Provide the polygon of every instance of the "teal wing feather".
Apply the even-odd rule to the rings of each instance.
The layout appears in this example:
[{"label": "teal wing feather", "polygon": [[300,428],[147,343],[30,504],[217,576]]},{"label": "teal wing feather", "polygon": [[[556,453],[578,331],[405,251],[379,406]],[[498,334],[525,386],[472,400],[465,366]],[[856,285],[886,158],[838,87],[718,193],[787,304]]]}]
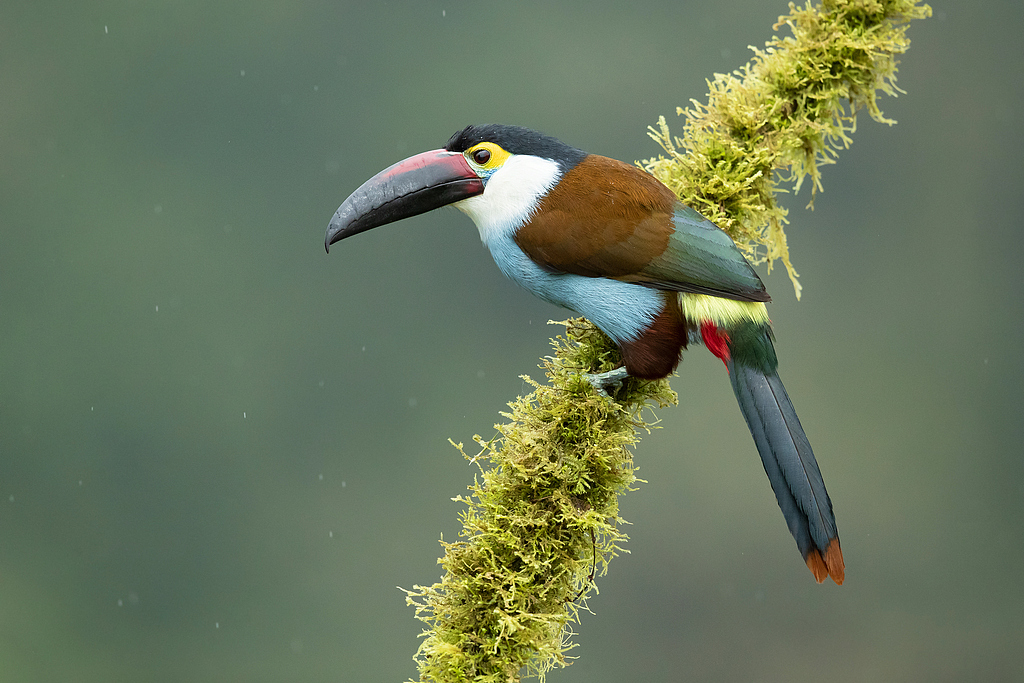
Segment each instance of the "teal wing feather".
[{"label": "teal wing feather", "polygon": [[711,295],[742,301],[771,301],[763,283],[729,236],[713,223],[688,206],[677,201],[672,217],[673,229],[664,252],[636,273],[619,278],[658,289]]}]

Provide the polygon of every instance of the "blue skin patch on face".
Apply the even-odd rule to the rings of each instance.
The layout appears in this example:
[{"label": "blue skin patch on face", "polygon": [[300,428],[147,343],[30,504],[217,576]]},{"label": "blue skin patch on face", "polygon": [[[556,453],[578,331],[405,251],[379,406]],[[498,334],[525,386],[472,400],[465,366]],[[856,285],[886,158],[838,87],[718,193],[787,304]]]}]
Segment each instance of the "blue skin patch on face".
[{"label": "blue skin patch on face", "polygon": [[589,319],[619,344],[637,339],[646,328],[651,325],[663,306],[663,299],[659,291],[641,286],[603,278],[592,278],[572,274],[551,272],[541,268],[520,249],[509,233],[492,238],[487,244],[498,267],[509,278],[543,300],[569,309]]}]

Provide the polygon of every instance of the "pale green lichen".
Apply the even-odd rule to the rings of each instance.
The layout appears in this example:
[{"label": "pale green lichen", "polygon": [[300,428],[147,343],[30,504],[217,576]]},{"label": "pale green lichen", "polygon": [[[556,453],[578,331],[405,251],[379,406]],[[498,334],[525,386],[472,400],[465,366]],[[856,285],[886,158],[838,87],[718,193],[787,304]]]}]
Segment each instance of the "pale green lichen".
[{"label": "pale green lichen", "polygon": [[[653,426],[640,415],[646,405],[666,405],[676,400],[667,383],[628,379],[611,400],[597,395],[581,373],[609,370],[620,363],[619,352],[606,336],[585,320],[569,321],[566,336],[554,340],[555,354],[543,361],[548,386],[526,379],[535,390],[514,402],[492,440],[476,439],[482,450],[470,459],[482,468],[468,495],[455,499],[465,505],[460,540],[444,545],[444,577],[436,584],[407,591],[407,600],[428,627],[416,656],[422,681],[510,683],[568,663],[571,629],[592,588],[626,540],[618,510],[618,497],[637,483],[631,450],[641,430]],[[783,228],[787,212],[775,202],[779,180],[799,186],[809,176],[815,192],[821,187],[818,165],[832,163],[838,149],[848,145],[861,106],[876,120],[887,123],[877,106],[876,91],[895,94],[895,56],[907,50],[906,22],[929,15],[931,9],[912,0],[826,0],[818,7],[792,5],[775,27],[789,26],[792,38],[774,37],[743,69],[711,80],[709,101],[678,112],[686,116],[682,139],[672,136],[663,118],[651,133],[669,155],[643,163],[685,201],[726,230],[754,261],[783,260],[799,297],[800,286],[790,261]]]},{"label": "pale green lichen", "polygon": [[908,50],[907,22],[931,15],[930,7],[911,0],[825,0],[821,5],[798,8],[791,1],[788,15],[780,17],[774,28],[789,27],[792,37],[773,36],[764,49],[753,48],[753,60],[732,74],[717,74],[708,84],[710,90],[707,105],[693,100],[691,109],[676,109],[685,119],[682,138],[673,136],[663,116],[649,132],[668,155],[645,160],[641,165],[676,192],[679,198],[724,229],[754,263],[783,261],[799,299],[801,287],[790,257],[784,228],[787,212],[776,200],[780,182],[792,183],[795,192],[810,177],[813,195],[822,188],[819,165],[834,163],[838,151],[850,144],[858,110],[863,106],[874,120],[892,125],[878,107],[877,92],[896,96],[896,56]]}]

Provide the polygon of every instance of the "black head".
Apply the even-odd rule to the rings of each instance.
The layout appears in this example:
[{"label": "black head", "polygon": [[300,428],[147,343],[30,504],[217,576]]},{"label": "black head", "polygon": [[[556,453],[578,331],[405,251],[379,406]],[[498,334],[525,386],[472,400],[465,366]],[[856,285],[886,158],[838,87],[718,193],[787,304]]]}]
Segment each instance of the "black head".
[{"label": "black head", "polygon": [[446,146],[447,150],[453,152],[463,152],[481,142],[493,142],[511,154],[531,155],[552,160],[558,163],[563,174],[588,156],[586,152],[570,146],[553,137],[523,127],[498,124],[470,125],[452,135]]}]

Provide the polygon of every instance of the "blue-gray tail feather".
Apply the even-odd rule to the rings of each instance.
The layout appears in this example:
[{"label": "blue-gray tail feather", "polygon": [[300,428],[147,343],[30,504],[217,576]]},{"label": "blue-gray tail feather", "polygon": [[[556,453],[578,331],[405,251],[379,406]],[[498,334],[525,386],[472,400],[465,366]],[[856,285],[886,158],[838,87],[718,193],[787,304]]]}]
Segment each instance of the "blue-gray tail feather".
[{"label": "blue-gray tail feather", "polygon": [[760,369],[729,360],[728,365],[731,382],[739,405],[759,451],[764,467],[789,528],[804,559],[815,548],[824,554],[831,540],[838,537],[831,503],[810,445],[782,382],[776,373],[767,374]]}]

